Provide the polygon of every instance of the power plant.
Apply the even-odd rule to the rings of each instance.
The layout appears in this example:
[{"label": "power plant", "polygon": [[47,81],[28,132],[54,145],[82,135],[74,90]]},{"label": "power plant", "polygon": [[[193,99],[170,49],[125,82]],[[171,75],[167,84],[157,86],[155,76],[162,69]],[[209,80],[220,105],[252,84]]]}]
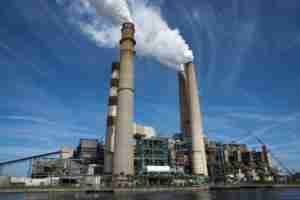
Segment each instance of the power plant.
[{"label": "power plant", "polygon": [[[107,123],[106,148],[105,163],[105,172],[109,173],[111,172],[115,175],[123,174],[127,175],[131,175],[135,174],[134,169],[134,135],[133,131],[134,117],[134,59],[135,51],[134,47],[136,43],[134,37],[135,31],[134,24],[130,23],[124,23],[122,27],[122,37],[120,41],[120,64],[113,63],[111,87],[109,102],[109,111]],[[202,120],[202,115],[200,109],[200,103],[198,95],[198,87],[195,69],[195,65],[190,62],[184,65],[184,71],[178,74],[179,81],[180,95],[181,124],[182,130],[186,137],[190,139],[191,143],[190,155],[192,166],[192,173],[196,175],[208,175],[206,160],[205,147]]]},{"label": "power plant", "polygon": [[[205,182],[209,179],[213,181],[233,181],[273,180],[274,174],[266,144],[261,151],[250,151],[245,144],[226,144],[210,141],[205,137],[203,129],[203,122],[195,64],[191,62],[185,63],[182,71],[177,72],[180,116],[180,132],[168,137],[160,137],[154,128],[135,123],[134,112],[134,77],[135,35],[135,25],[129,22],[122,24],[120,44],[120,60],[112,63],[110,87],[107,112],[105,145],[95,139],[81,139],[77,150],[67,149],[27,158],[35,159],[32,163],[31,178],[59,177],[62,182],[77,183],[83,176],[86,180],[95,180],[98,184],[100,176],[103,183],[107,185],[121,186],[133,184],[182,184],[192,183],[197,184]],[[60,158],[56,160],[42,158],[54,154],[60,154]],[[0,165],[10,164],[19,160],[0,163]],[[94,179],[91,177],[99,177]]]},{"label": "power plant", "polygon": [[[154,128],[137,125],[134,121],[134,65],[135,47],[136,43],[135,38],[135,28],[133,23],[124,23],[121,30],[120,51],[120,61],[112,63],[112,74],[107,122],[107,130],[106,134],[104,172],[106,174],[110,174],[114,177],[122,176],[124,181],[124,177],[129,176],[155,172],[162,173],[183,173],[195,176],[209,177],[226,177],[226,174],[237,174],[236,172],[247,174],[247,171],[243,171],[240,163],[239,167],[231,167],[232,170],[224,169],[233,162],[242,162],[242,160],[252,160],[243,162],[243,164],[250,167],[253,174],[256,168],[253,162],[264,163],[258,166],[264,166],[264,176],[271,176],[269,158],[264,148],[262,153],[250,152],[247,147],[237,150],[234,145],[211,142],[206,139],[203,130],[203,123],[196,71],[196,66],[192,62],[184,63],[183,71],[177,72],[179,93],[180,126],[181,128],[180,133],[168,138],[157,137]],[[229,152],[237,152],[241,155],[249,155],[243,158],[231,159]],[[218,168],[219,170],[219,175],[215,175]]]}]

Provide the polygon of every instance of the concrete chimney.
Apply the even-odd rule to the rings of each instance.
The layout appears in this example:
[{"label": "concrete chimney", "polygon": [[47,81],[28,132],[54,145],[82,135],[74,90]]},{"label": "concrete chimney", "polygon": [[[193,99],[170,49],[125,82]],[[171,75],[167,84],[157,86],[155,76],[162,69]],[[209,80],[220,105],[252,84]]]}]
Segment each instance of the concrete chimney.
[{"label": "concrete chimney", "polygon": [[130,23],[124,23],[122,27],[122,38],[120,41],[120,79],[118,91],[118,99],[117,120],[115,142],[115,148],[113,160],[113,174],[116,175],[124,174],[125,175],[134,175],[134,165],[133,142],[133,135],[132,131],[133,127],[134,99],[134,60],[135,50],[134,48],[136,43],[134,38],[135,30],[134,24]]},{"label": "concrete chimney", "polygon": [[112,71],[110,87],[110,93],[108,103],[108,113],[107,117],[106,134],[105,148],[104,161],[104,172],[107,174],[112,174],[113,166],[113,157],[114,149],[115,137],[116,125],[118,102],[118,93],[119,77],[120,63],[116,62],[112,64]]},{"label": "concrete chimney", "polygon": [[198,91],[198,87],[195,69],[195,65],[191,62],[185,64],[186,77],[188,90],[187,91],[189,97],[188,100],[191,124],[192,147],[192,170],[193,174],[200,175],[208,175],[206,155],[204,138],[202,120],[202,116],[200,108],[200,101]]},{"label": "concrete chimney", "polygon": [[181,129],[181,133],[182,133],[184,137],[188,137],[189,138],[191,137],[190,120],[190,115],[189,110],[187,88],[186,77],[185,72],[178,72],[178,80],[179,86],[178,84],[179,90],[179,95],[180,113]]}]

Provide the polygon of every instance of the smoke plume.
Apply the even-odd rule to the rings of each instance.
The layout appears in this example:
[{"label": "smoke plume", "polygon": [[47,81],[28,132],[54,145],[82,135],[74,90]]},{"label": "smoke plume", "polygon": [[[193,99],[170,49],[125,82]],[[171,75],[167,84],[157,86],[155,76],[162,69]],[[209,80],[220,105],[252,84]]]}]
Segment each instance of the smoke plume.
[{"label": "smoke plume", "polygon": [[114,48],[118,46],[121,35],[120,34],[120,27],[123,22],[133,22],[136,27],[136,36],[137,44],[136,49],[138,54],[142,56],[149,56],[154,58],[163,64],[178,70],[182,70],[182,64],[193,60],[193,53],[177,29],[172,29],[163,18],[159,8],[148,4],[143,0],[57,0],[60,5],[64,6],[68,12],[70,17],[74,23],[78,24],[82,31],[87,34],[96,42],[98,46]]},{"label": "smoke plume", "polygon": [[117,22],[115,23],[122,23],[127,21],[128,22],[132,22],[131,16],[127,2],[123,0],[89,0],[91,3],[95,8],[97,12],[100,16],[102,15],[109,16]]}]

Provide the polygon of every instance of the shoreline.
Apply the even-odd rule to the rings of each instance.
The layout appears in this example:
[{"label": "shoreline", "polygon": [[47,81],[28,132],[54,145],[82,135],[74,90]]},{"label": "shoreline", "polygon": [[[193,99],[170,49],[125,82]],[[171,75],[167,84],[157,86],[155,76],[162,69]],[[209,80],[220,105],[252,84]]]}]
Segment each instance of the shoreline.
[{"label": "shoreline", "polygon": [[210,186],[210,190],[231,190],[248,189],[294,189],[292,188],[300,189],[300,184],[239,184],[235,185],[212,185]]},{"label": "shoreline", "polygon": [[300,189],[300,184],[292,185],[284,185],[250,184],[244,184],[239,185],[210,185],[212,186],[206,185],[201,186],[181,187],[155,187],[133,188],[91,188],[93,187],[85,188],[86,187],[80,188],[0,188],[0,193],[39,193],[60,192],[74,192],[97,193],[117,193],[128,192],[132,193],[141,192],[179,192],[213,190],[211,191],[220,190],[231,190],[254,189]]}]

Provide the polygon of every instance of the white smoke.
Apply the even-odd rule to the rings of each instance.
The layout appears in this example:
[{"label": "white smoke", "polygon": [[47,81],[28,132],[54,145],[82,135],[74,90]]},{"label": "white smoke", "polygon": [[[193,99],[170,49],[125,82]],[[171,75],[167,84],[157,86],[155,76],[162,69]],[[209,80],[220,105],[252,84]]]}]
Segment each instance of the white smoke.
[{"label": "white smoke", "polygon": [[144,56],[149,56],[153,57],[163,64],[164,64],[177,70],[182,70],[182,64],[193,60],[193,53],[177,29],[171,29],[162,16],[159,8],[148,4],[143,0],[63,0],[59,0],[60,4],[66,7],[69,12],[72,19],[78,24],[79,24],[81,29],[95,40],[100,47],[117,47],[121,36],[120,31],[121,24],[125,22],[133,22],[136,27],[136,38],[137,44],[136,49],[138,54]]},{"label": "white smoke", "polygon": [[112,17],[117,23],[130,22],[132,22],[131,16],[127,2],[123,0],[89,0],[94,7],[95,5],[96,10],[99,15],[104,15]]},{"label": "white smoke", "polygon": [[182,64],[193,60],[193,54],[189,47],[185,41],[182,37],[177,29],[173,30],[169,27],[165,20],[162,17],[159,8],[147,6],[143,1],[136,1],[134,4],[134,8],[132,13],[132,17],[136,27],[137,52],[143,55],[147,56],[149,55],[154,57],[164,64],[177,68]]}]

